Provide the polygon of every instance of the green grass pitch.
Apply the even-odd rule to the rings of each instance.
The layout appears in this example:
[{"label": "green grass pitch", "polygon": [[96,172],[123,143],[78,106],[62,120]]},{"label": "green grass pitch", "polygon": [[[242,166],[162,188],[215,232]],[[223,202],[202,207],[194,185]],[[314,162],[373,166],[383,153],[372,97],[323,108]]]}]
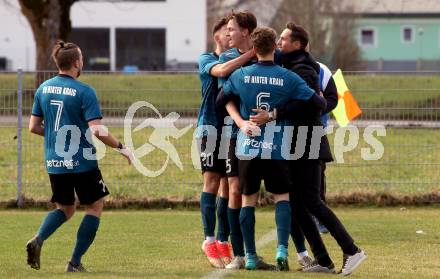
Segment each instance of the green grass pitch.
[{"label": "green grass pitch", "polygon": [[[198,211],[163,210],[157,211],[114,211],[104,212],[101,224],[95,242],[82,260],[91,273],[83,275],[64,273],[64,267],[72,252],[77,228],[81,220],[82,212],[77,212],[73,219],[61,227],[44,245],[42,253],[42,268],[37,271],[30,268],[26,265],[25,243],[36,231],[46,212],[40,211],[9,211],[0,211],[0,222],[2,229],[2,241],[0,241],[0,278],[166,278],[200,278],[209,274],[214,270],[208,266],[207,261],[202,255],[200,249],[202,234],[200,215]],[[356,241],[368,253],[368,260],[349,278],[440,278],[440,248],[438,207],[410,208],[344,208],[336,208],[336,212]],[[238,271],[227,274],[224,278],[267,278],[275,276],[279,278],[334,278],[334,275],[301,274],[295,271],[284,273]],[[256,223],[257,240],[275,228],[273,209],[257,210]],[[330,254],[337,267],[340,268],[342,255],[334,240],[326,234],[324,238]],[[257,251],[269,262],[274,262],[276,241],[272,241]],[[290,263],[292,271],[297,267],[293,245],[290,241]],[[416,234],[417,230],[422,230],[423,234]]]}]

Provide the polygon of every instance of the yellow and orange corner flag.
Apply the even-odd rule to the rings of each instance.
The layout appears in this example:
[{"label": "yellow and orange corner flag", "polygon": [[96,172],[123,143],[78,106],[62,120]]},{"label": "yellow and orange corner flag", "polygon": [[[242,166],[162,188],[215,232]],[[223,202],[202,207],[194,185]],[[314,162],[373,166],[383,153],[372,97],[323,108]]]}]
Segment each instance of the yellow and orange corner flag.
[{"label": "yellow and orange corner flag", "polygon": [[361,114],[362,112],[356,101],[347,86],[341,71],[339,68],[333,76],[334,81],[336,85],[338,93],[338,103],[336,107],[332,112],[339,126],[344,127],[352,120]]}]

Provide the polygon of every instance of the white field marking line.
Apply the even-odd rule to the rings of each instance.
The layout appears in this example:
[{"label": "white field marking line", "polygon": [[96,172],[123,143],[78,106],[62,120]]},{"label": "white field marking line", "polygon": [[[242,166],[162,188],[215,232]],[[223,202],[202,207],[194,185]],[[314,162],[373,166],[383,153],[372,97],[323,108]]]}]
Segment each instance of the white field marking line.
[{"label": "white field marking line", "polygon": [[[256,243],[256,247],[257,249],[261,248],[265,246],[276,239],[277,235],[276,233],[277,233],[276,229],[273,229],[273,230],[267,233],[260,238]],[[216,269],[200,279],[219,279],[230,273],[234,272],[236,270],[220,269]]]}]

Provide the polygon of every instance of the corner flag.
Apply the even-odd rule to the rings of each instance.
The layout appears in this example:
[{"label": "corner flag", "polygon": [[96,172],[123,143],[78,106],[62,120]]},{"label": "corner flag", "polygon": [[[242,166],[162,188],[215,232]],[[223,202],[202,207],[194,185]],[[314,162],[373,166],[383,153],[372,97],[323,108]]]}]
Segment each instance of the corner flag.
[{"label": "corner flag", "polygon": [[333,76],[337,88],[338,94],[338,103],[336,107],[332,112],[339,126],[344,127],[352,120],[361,114],[362,112],[356,101],[347,86],[341,71],[339,68]]}]

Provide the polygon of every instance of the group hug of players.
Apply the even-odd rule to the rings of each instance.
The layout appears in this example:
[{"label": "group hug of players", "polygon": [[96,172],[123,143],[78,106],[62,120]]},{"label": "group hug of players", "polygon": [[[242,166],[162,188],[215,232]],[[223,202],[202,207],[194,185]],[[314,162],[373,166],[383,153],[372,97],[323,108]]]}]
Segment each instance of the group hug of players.
[{"label": "group hug of players", "polygon": [[[197,135],[200,145],[201,162],[204,184],[200,199],[200,205],[205,238],[202,245],[202,250],[213,267],[230,269],[267,270],[289,270],[288,257],[288,242],[291,235],[302,272],[337,273],[319,232],[329,232],[343,251],[343,262],[340,274],[349,275],[367,258],[366,253],[358,247],[339,219],[325,203],[325,163],[333,160],[326,135],[321,136],[318,150],[312,146],[313,128],[327,126],[327,114],[337,105],[337,92],[330,70],[324,65],[315,61],[309,53],[309,37],[305,28],[289,22],[279,37],[273,29],[266,27],[258,27],[256,18],[251,12],[233,12],[216,22],[212,32],[216,51],[202,54],[199,60],[199,71],[202,87],[202,102],[199,114]],[[255,209],[262,179],[267,192],[273,193],[277,234],[276,265],[268,264],[257,254],[255,242]],[[288,127],[293,128],[287,140],[293,152],[295,144],[305,146],[302,155],[287,159],[282,145],[287,142],[283,138]],[[274,133],[270,143],[265,141],[264,132],[276,126],[279,130]],[[232,132],[224,127],[229,115],[235,123]],[[309,257],[305,244],[306,239],[314,258]]]}]

